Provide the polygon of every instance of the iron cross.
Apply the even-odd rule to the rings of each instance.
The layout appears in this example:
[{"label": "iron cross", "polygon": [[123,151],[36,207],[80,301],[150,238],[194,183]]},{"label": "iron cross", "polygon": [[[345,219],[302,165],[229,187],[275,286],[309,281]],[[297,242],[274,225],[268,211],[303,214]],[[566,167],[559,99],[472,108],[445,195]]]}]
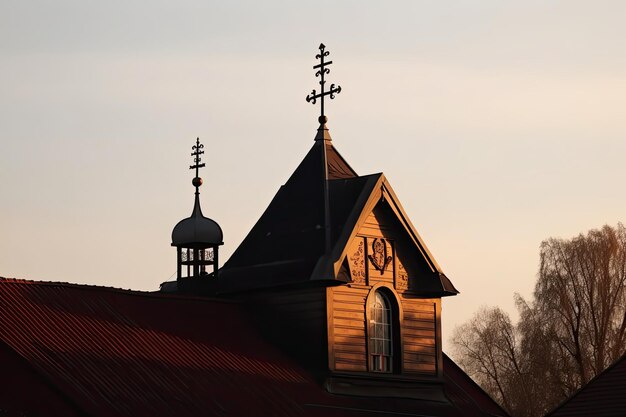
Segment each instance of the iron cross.
[{"label": "iron cross", "polygon": [[307,95],[306,100],[308,102],[312,102],[312,104],[316,104],[318,98],[320,99],[321,105],[320,121],[324,119],[325,116],[324,111],[324,97],[328,95],[330,99],[334,99],[335,95],[341,93],[341,88],[339,85],[331,84],[329,91],[325,91],[325,81],[324,76],[330,72],[329,68],[326,67],[333,63],[331,61],[325,62],[324,58],[328,56],[329,52],[325,50],[325,46],[322,42],[319,47],[320,53],[316,55],[316,59],[320,59],[320,63],[314,66],[313,69],[318,69],[315,75],[320,78],[319,83],[321,87],[320,93],[317,93],[315,89],[313,89],[311,94]]},{"label": "iron cross", "polygon": [[199,142],[199,138],[197,138],[197,140],[196,145],[192,146],[192,150],[195,151],[191,153],[191,156],[194,156],[194,165],[190,166],[189,170],[190,169],[195,169],[196,171],[196,178],[200,177],[199,176],[199,168],[205,167],[205,163],[200,163],[201,159],[200,155],[204,153],[203,149],[204,145]]}]

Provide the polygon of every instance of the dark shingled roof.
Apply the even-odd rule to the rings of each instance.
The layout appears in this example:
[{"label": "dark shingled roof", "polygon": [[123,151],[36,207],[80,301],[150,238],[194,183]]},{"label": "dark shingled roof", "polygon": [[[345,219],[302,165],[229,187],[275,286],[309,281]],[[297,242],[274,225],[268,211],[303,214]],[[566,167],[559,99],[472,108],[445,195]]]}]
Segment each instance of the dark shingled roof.
[{"label": "dark shingled roof", "polygon": [[[304,256],[316,260],[324,250],[324,200],[323,145],[327,148],[328,161],[335,160],[336,170],[329,170],[329,178],[333,180],[341,178],[342,191],[348,191],[345,195],[338,193],[331,195],[333,207],[338,206],[345,208],[341,212],[342,218],[335,216],[335,223],[340,224],[345,220],[345,212],[350,210],[364,183],[343,160],[331,144],[326,145],[321,141],[317,141],[289,179],[279,190],[261,217],[225,265],[224,269],[289,260],[301,260]],[[345,173],[350,172],[350,177]]]},{"label": "dark shingled roof", "polygon": [[585,416],[604,417],[613,417],[626,415],[626,355],[624,355],[611,366],[598,375],[566,401],[561,404],[551,412],[546,415],[546,417],[581,417]]},{"label": "dark shingled roof", "polygon": [[242,304],[220,300],[147,293],[81,285],[37,282],[0,278],[0,364],[3,370],[0,374],[0,414],[9,416],[54,417],[84,415],[95,417],[191,416],[398,416],[506,416],[504,412],[448,358],[444,356],[444,391],[447,401],[429,401],[400,398],[374,398],[329,394],[310,373],[265,340]]},{"label": "dark shingled roof", "polygon": [[331,228],[332,236],[331,243],[334,244],[358,198],[366,189],[368,183],[373,184],[372,176],[359,177],[338,152],[329,140],[316,140],[306,156],[288,180],[279,190],[263,214],[249,233],[220,271],[222,291],[306,281],[310,279],[312,271],[325,250],[324,181],[325,174],[324,155],[325,149],[328,168]]}]

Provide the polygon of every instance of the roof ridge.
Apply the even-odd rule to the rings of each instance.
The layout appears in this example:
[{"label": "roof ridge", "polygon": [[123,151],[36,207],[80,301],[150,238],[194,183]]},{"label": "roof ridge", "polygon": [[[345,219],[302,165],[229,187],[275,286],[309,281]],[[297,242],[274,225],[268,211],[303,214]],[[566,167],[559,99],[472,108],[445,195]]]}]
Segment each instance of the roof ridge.
[{"label": "roof ridge", "polygon": [[137,290],[90,284],[82,284],[59,281],[40,281],[17,278],[0,277],[0,285],[9,284],[60,287],[79,289],[94,291],[103,290],[108,292],[119,293],[134,296],[149,297],[171,299],[179,299],[200,301],[209,302],[221,302],[227,304],[237,304],[240,302],[233,300],[227,300],[219,298],[163,293],[159,291],[149,291]]},{"label": "roof ridge", "polygon": [[11,277],[4,277],[0,276],[0,282],[4,282],[8,283],[30,285],[58,286],[73,287],[77,287],[87,289],[102,289],[123,292],[130,292],[150,294],[150,291],[127,289],[117,287],[93,284],[83,284],[64,281],[50,281],[26,279]]}]

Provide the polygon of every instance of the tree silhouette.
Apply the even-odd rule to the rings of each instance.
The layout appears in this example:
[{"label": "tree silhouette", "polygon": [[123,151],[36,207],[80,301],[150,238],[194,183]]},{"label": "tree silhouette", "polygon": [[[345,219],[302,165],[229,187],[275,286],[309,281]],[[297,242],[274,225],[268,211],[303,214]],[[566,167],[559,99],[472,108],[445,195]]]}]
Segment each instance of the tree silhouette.
[{"label": "tree silhouette", "polygon": [[626,348],[626,229],[620,222],[615,228],[608,226],[568,239],[549,238],[541,244],[539,273],[532,300],[528,301],[516,294],[516,302],[520,315],[519,323],[513,324],[508,314],[496,307],[480,309],[471,320],[455,329],[452,340],[455,356],[462,367],[515,417],[530,417],[541,416],[562,401],[621,356]]}]

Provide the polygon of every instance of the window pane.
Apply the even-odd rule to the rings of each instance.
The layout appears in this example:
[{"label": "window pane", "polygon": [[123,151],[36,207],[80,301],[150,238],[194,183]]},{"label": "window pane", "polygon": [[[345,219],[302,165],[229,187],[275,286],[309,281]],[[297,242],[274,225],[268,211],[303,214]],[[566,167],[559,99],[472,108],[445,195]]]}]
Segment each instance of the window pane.
[{"label": "window pane", "polygon": [[380,292],[376,292],[374,301],[369,313],[370,317],[370,331],[369,338],[371,371],[387,372],[391,372],[392,343],[391,334],[392,330],[391,325],[392,321],[391,314],[391,306],[386,296]]}]

